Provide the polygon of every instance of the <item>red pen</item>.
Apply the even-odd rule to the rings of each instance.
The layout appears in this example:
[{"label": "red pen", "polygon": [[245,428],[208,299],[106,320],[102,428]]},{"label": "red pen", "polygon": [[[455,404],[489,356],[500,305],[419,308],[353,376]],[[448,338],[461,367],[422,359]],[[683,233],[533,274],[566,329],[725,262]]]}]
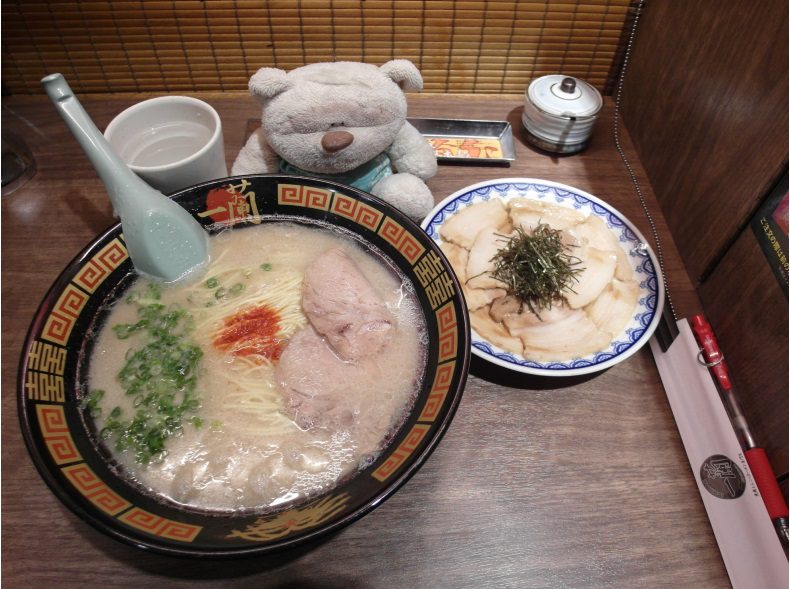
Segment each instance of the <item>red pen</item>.
[{"label": "red pen", "polygon": [[745,457],[770,517],[773,522],[786,554],[788,550],[788,506],[779,487],[774,473],[764,449],[757,446],[737,399],[724,357],[710,325],[702,315],[694,315],[691,320],[691,327],[701,348],[699,361],[708,367],[716,379],[726,410],[744,451]]}]

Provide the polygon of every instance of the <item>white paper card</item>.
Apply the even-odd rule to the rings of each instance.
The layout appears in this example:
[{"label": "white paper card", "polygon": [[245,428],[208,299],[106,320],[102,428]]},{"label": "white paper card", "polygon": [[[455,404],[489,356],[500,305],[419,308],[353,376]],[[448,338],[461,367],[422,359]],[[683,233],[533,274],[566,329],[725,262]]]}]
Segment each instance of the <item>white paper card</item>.
[{"label": "white paper card", "polygon": [[700,493],[732,584],[735,589],[772,588],[788,588],[788,562],[713,380],[708,369],[697,361],[699,348],[688,322],[684,319],[678,322],[679,334],[665,354],[654,337],[650,345]]}]

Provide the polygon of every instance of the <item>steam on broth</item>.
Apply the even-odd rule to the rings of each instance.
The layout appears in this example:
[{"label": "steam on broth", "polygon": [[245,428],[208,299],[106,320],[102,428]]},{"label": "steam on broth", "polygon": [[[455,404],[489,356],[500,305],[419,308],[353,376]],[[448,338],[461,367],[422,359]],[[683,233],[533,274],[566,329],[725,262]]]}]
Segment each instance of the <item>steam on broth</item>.
[{"label": "steam on broth", "polygon": [[[84,401],[95,420],[97,430],[126,474],[159,496],[195,508],[211,510],[267,509],[328,490],[374,458],[411,408],[425,365],[425,322],[411,283],[382,259],[366,251],[350,237],[324,227],[279,222],[223,231],[212,238],[212,263],[201,282],[159,289],[138,279],[129,296],[115,304],[99,334],[89,366],[89,393]],[[364,337],[385,327],[386,337],[359,357],[343,358],[313,326],[303,308],[303,281],[310,268],[323,270],[338,259],[348,259],[365,281],[391,325],[376,318],[359,328]]]}]

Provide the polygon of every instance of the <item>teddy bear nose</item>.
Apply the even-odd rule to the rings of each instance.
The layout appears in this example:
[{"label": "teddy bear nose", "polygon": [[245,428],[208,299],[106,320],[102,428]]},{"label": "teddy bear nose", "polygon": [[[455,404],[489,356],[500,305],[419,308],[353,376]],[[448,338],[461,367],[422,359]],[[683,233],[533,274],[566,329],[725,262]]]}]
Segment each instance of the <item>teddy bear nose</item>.
[{"label": "teddy bear nose", "polygon": [[349,146],[354,141],[354,136],[350,133],[346,131],[329,131],[322,137],[321,144],[324,150],[330,153],[333,153],[341,150]]}]

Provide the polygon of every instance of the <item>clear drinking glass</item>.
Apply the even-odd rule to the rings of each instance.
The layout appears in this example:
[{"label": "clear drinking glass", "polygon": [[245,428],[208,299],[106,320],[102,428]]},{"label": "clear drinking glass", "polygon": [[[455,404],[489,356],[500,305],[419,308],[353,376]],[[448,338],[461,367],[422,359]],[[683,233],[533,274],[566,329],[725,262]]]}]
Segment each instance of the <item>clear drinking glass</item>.
[{"label": "clear drinking glass", "polygon": [[7,196],[22,186],[36,174],[36,165],[34,157],[24,140],[14,133],[3,130],[2,135],[2,157],[1,161],[2,183],[2,196]]}]

